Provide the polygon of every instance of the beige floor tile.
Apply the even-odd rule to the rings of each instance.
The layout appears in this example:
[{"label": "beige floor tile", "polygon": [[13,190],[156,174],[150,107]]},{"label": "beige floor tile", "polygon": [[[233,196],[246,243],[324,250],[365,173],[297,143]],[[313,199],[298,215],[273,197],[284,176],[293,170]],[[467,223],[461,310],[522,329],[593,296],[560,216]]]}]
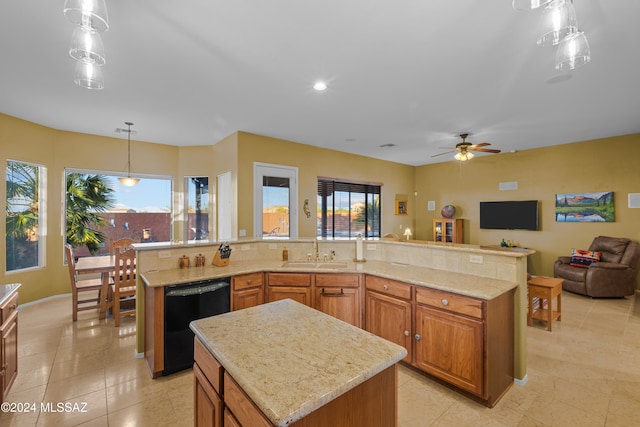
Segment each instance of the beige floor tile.
[{"label": "beige floor tile", "polygon": [[[640,307],[635,298],[597,300],[563,292],[563,321],[554,323],[552,332],[546,331],[544,323],[526,328],[528,353],[528,382],[523,385],[514,385],[494,408],[489,409],[433,381],[421,373],[401,365],[399,369],[399,426],[404,427],[443,426],[509,426],[528,427],[551,426],[635,426],[640,416]],[[191,370],[152,380],[145,360],[134,358],[135,340],[135,318],[124,319],[120,328],[115,328],[112,319],[99,320],[95,311],[80,312],[78,322],[72,322],[69,296],[49,300],[21,308],[19,336],[19,371],[18,378],[8,397],[8,401],[19,402],[91,402],[90,413],[77,414],[61,413],[0,414],[0,427],[45,425],[68,426],[83,425],[88,427],[132,425],[140,426],[193,425],[193,380]]]},{"label": "beige floor tile", "polygon": [[74,426],[89,422],[97,418],[104,417],[107,413],[105,389],[92,392],[67,399],[48,398],[48,391],[45,397],[45,404],[49,404],[50,411],[41,412],[36,426]]}]

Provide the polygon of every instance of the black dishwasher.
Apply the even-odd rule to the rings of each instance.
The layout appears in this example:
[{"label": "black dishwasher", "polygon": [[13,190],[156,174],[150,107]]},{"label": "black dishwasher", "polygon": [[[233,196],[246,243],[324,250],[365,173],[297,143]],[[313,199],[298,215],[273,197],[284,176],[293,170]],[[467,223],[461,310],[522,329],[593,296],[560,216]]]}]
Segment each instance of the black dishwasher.
[{"label": "black dishwasher", "polygon": [[164,357],[164,369],[162,374],[166,375],[193,367],[194,361],[193,346],[194,334],[189,327],[190,321],[212,316],[230,311],[230,280],[226,278],[165,287]]}]

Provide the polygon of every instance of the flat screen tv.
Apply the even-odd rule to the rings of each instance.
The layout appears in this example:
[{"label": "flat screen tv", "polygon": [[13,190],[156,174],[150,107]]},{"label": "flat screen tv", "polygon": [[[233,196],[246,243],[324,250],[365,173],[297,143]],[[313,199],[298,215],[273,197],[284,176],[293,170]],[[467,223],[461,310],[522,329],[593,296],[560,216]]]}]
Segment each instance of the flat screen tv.
[{"label": "flat screen tv", "polygon": [[538,230],[538,200],[527,200],[525,201],[508,201],[480,202],[480,229],[486,229],[526,230]]}]

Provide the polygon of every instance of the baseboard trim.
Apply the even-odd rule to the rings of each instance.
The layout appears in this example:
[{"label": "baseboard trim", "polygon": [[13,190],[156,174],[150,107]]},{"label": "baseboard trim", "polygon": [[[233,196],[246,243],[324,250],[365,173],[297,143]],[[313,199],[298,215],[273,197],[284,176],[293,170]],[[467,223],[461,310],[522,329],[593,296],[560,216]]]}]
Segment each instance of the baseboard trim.
[{"label": "baseboard trim", "polygon": [[69,297],[71,297],[71,293],[65,293],[67,294],[63,294],[55,295],[32,301],[21,304],[19,304],[18,309],[19,312],[23,307],[26,307],[40,303],[60,298]]},{"label": "baseboard trim", "polygon": [[524,378],[522,379],[520,379],[514,378],[514,382],[516,385],[523,386],[528,382],[528,374],[525,374]]}]

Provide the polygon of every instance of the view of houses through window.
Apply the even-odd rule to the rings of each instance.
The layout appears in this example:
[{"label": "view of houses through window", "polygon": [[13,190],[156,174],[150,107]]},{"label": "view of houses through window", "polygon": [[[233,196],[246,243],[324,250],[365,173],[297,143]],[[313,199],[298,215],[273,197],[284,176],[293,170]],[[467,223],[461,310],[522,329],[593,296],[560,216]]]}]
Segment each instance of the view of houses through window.
[{"label": "view of houses through window", "polygon": [[12,271],[42,266],[43,262],[43,232],[45,205],[44,188],[46,188],[46,168],[39,165],[16,161],[7,161],[6,168],[6,240],[5,244],[6,254],[6,271]]},{"label": "view of houses through window", "polygon": [[325,179],[318,179],[317,212],[317,236],[324,238],[355,238],[360,234],[364,237],[380,237],[381,224],[380,207],[381,185],[345,182]]},{"label": "view of houses through window", "polygon": [[74,255],[78,257],[101,254],[108,254],[110,239],[130,238],[137,242],[170,241],[172,237],[172,215],[171,206],[172,182],[170,178],[156,177],[152,178],[142,177],[138,184],[132,187],[123,186],[116,177],[103,172],[66,170],[66,240],[74,246]]}]

